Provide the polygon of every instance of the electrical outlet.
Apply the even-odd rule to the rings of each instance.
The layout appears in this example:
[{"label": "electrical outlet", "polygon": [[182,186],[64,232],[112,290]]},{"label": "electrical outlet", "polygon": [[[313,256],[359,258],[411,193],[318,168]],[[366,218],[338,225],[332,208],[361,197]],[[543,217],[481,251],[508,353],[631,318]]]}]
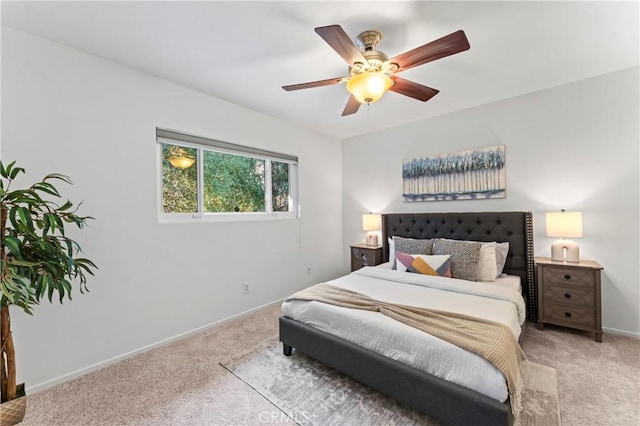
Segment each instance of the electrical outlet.
[{"label": "electrical outlet", "polygon": [[243,294],[249,294],[250,292],[249,282],[248,281],[243,283],[242,288]]},{"label": "electrical outlet", "polygon": [[312,271],[312,270],[311,266],[308,266],[307,269],[307,274],[310,275]]}]

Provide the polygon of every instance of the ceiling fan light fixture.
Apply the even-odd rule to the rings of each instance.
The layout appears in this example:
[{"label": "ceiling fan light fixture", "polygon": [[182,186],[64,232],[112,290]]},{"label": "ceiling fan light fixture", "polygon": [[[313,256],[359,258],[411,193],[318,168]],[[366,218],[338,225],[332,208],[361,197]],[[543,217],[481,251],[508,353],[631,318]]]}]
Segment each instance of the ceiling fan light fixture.
[{"label": "ceiling fan light fixture", "polygon": [[284,86],[282,88],[287,91],[312,88],[344,83],[350,95],[341,116],[347,116],[356,113],[362,104],[377,102],[390,88],[395,93],[425,102],[440,92],[436,89],[396,76],[397,73],[452,55],[468,50],[470,46],[463,30],[459,30],[389,59],[387,55],[375,48],[383,36],[379,31],[369,30],[360,34],[354,43],[340,25],[335,24],[315,28],[315,32],[349,65],[349,76]]},{"label": "ceiling fan light fixture", "polygon": [[393,84],[393,80],[386,74],[377,72],[366,72],[352,76],[347,83],[347,90],[361,103],[365,103],[369,104],[378,101]]}]

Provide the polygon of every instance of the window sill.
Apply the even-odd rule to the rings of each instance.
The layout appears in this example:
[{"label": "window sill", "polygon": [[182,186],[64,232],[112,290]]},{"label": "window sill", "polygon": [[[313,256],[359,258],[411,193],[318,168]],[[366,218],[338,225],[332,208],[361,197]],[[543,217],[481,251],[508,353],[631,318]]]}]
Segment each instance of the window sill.
[{"label": "window sill", "polygon": [[274,213],[270,214],[264,213],[206,213],[202,214],[184,213],[176,213],[170,214],[164,213],[160,213],[158,217],[158,223],[163,224],[192,223],[232,222],[260,221],[294,219],[298,217],[292,212],[288,213]]}]

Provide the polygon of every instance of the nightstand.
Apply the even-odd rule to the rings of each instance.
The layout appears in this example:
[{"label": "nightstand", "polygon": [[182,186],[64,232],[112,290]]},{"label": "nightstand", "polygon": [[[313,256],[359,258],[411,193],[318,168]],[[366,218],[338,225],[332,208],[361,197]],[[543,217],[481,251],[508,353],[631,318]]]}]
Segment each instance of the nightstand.
[{"label": "nightstand", "polygon": [[582,260],[578,263],[553,261],[546,257],[536,257],[536,280],[538,291],[538,304],[539,308],[537,325],[539,329],[543,329],[545,323],[554,324],[576,329],[594,332],[596,342],[602,342],[601,308],[601,271],[603,267],[595,261],[587,260]]},{"label": "nightstand", "polygon": [[355,244],[350,246],[351,250],[351,270],[352,272],[366,266],[374,266],[382,263],[382,246],[368,246],[364,244]]}]

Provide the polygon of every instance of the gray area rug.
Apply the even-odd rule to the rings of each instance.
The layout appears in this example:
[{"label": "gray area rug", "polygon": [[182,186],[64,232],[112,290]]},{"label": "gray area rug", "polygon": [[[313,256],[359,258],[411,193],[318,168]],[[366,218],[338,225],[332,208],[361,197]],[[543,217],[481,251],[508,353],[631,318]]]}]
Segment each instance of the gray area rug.
[{"label": "gray area rug", "polygon": [[[221,363],[225,367],[241,380],[253,388],[295,422],[301,425],[390,425],[436,425],[436,423],[425,416],[383,395],[300,353],[295,352],[291,357],[283,356],[280,342],[276,342],[257,353],[239,360]],[[523,410],[521,424],[527,426],[549,426],[560,425],[556,369],[532,362],[528,362],[529,373],[525,383],[526,394],[523,403]]]}]

